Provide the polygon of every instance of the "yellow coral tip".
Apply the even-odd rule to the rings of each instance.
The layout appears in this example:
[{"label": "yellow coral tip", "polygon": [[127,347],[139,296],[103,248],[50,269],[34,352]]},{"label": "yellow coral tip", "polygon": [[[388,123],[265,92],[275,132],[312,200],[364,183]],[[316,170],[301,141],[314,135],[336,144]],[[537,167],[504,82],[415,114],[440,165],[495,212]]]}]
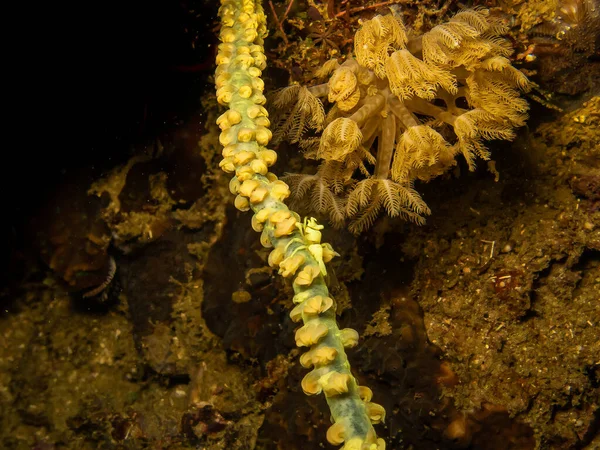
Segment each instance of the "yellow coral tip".
[{"label": "yellow coral tip", "polygon": [[246,180],[251,179],[254,175],[255,174],[251,167],[247,165],[242,166],[237,169],[236,170],[236,177],[242,182]]},{"label": "yellow coral tip", "polygon": [[269,149],[259,152],[259,158],[269,167],[276,163],[277,157],[277,153],[274,151]]},{"label": "yellow coral tip", "polygon": [[311,358],[311,363],[317,366],[331,364],[335,359],[337,357],[338,353],[336,349],[332,347],[321,347],[309,351],[312,353]]},{"label": "yellow coral tip", "polygon": [[279,265],[279,274],[286,278],[290,276],[295,274],[298,269],[305,261],[305,257],[300,253],[294,255],[284,259]]},{"label": "yellow coral tip", "polygon": [[321,373],[319,369],[315,369],[303,377],[301,384],[303,391],[306,395],[315,395],[321,393],[322,389],[319,383],[320,373]]},{"label": "yellow coral tip", "polygon": [[346,429],[342,422],[337,422],[331,426],[328,430],[326,436],[328,442],[333,445],[339,445],[343,443],[345,439],[345,435]]},{"label": "yellow coral tip", "polygon": [[296,345],[299,347],[305,346],[308,347],[317,343],[325,336],[326,336],[329,330],[324,323],[311,321],[302,327],[298,329],[295,335]]},{"label": "yellow coral tip", "polygon": [[[301,321],[302,319],[302,305],[297,305],[290,313],[290,317],[293,322],[296,323]],[[302,363],[302,356],[300,361],[301,363],[304,367],[309,367]]]},{"label": "yellow coral tip", "polygon": [[239,191],[240,195],[242,195],[246,197],[250,197],[252,193],[260,184],[257,180],[249,179],[251,180],[246,180],[242,183]]},{"label": "yellow coral tip", "polygon": [[235,166],[231,158],[224,158],[224,159],[220,161],[219,166],[221,169],[227,173],[231,173],[235,171]]},{"label": "yellow coral tip", "polygon": [[243,150],[245,151],[240,151],[235,154],[234,153],[233,159],[236,165],[240,165],[240,166],[244,165],[253,160],[256,156],[257,155],[253,152],[251,151],[247,151]]},{"label": "yellow coral tip", "polygon": [[261,127],[256,130],[256,141],[257,141],[259,145],[267,145],[271,139],[272,135],[271,131],[267,128],[263,127]]},{"label": "yellow coral tip", "polygon": [[350,381],[350,375],[333,371],[323,377],[320,381],[324,392],[327,397],[331,397],[342,394],[347,393],[349,389],[348,385]]},{"label": "yellow coral tip", "polygon": [[280,237],[289,235],[295,230],[297,221],[295,217],[292,216],[276,224],[274,232],[274,236],[278,238]]},{"label": "yellow coral tip", "polygon": [[268,190],[264,187],[260,187],[254,190],[250,196],[250,203],[254,205],[260,203],[265,199],[268,194]]},{"label": "yellow coral tip", "polygon": [[250,209],[249,202],[247,198],[239,195],[237,195],[235,199],[234,204],[237,209],[241,211],[247,211]]},{"label": "yellow coral tip", "polygon": [[366,404],[367,414],[373,424],[382,423],[385,419],[386,413],[384,407],[376,403],[368,402]]},{"label": "yellow coral tip", "polygon": [[245,85],[243,86],[241,86],[238,91],[239,95],[243,98],[249,98],[252,96],[253,90],[251,86]]},{"label": "yellow coral tip", "polygon": [[272,182],[271,195],[276,199],[282,201],[290,196],[290,191],[289,186],[285,183],[279,180]]},{"label": "yellow coral tip", "polygon": [[257,221],[256,216],[257,215],[253,215],[251,221],[251,225],[254,231],[259,232],[261,232],[264,228],[264,224],[260,222]]},{"label": "yellow coral tip", "polygon": [[250,165],[252,169],[254,172],[262,175],[266,175],[268,171],[268,168],[264,161],[260,160],[261,159],[257,159],[252,161]]},{"label": "yellow coral tip", "polygon": [[266,228],[262,231],[260,239],[261,245],[266,248],[270,248],[274,246],[273,245],[269,236],[267,229]]},{"label": "yellow coral tip", "polygon": [[344,347],[346,348],[350,348],[354,347],[358,344],[359,336],[357,331],[351,328],[346,328],[341,330],[340,331],[340,338]]},{"label": "yellow coral tip", "polygon": [[255,138],[255,132],[253,129],[247,128],[242,128],[238,130],[237,139],[241,142],[249,142]]},{"label": "yellow coral tip", "polygon": [[304,309],[304,313],[310,315],[319,314],[326,311],[330,309],[333,304],[333,300],[329,297],[325,297],[318,295],[308,299],[305,304]]},{"label": "yellow coral tip", "polygon": [[318,266],[311,265],[307,265],[295,278],[294,283],[298,286],[310,286],[314,280],[321,272]]},{"label": "yellow coral tip", "polygon": [[359,396],[364,402],[368,402],[372,399],[373,393],[371,389],[369,387],[365,386],[359,386],[358,389]]},{"label": "yellow coral tip", "polygon": [[269,219],[271,223],[276,224],[282,221],[291,217],[291,212],[288,210],[279,210],[271,215]]},{"label": "yellow coral tip", "polygon": [[271,267],[279,267],[279,266],[284,259],[285,254],[283,248],[281,247],[277,247],[272,251],[271,251],[268,257],[268,265]]},{"label": "yellow coral tip", "polygon": [[232,194],[238,194],[239,192],[240,187],[240,183],[238,179],[235,177],[234,177],[230,180],[229,185],[229,189]]}]

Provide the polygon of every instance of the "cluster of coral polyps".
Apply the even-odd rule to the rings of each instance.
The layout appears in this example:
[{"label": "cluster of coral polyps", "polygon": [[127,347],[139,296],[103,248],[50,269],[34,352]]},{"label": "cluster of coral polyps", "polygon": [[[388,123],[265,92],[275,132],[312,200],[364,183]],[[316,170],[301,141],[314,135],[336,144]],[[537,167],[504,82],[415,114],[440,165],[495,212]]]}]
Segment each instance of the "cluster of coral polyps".
[{"label": "cluster of coral polyps", "polygon": [[260,4],[252,0],[222,0],[220,11],[222,24],[216,74],[217,100],[230,108],[217,119],[222,132],[220,136],[224,158],[220,164],[223,170],[234,175],[230,183],[230,191],[236,195],[235,206],[242,211],[253,209],[252,227],[261,233],[261,242],[265,247],[273,249],[269,256],[269,264],[279,269],[280,275],[293,279],[295,307],[290,314],[294,322],[303,321],[304,325],[297,330],[295,337],[298,346],[310,348],[300,359],[302,366],[314,369],[302,380],[302,389],[308,394],[324,393],[331,411],[334,423],[329,429],[326,439],[333,444],[343,444],[345,450],[383,450],[385,446],[383,439],[378,439],[372,425],[385,419],[385,410],[379,405],[371,402],[372,393],[369,388],[359,386],[352,374],[344,348],[355,346],[358,341],[357,331],[350,329],[339,330],[336,322],[335,303],[329,294],[324,278],[327,269],[325,265],[335,254],[330,245],[321,243],[321,226],[313,219],[301,222],[299,216],[287,208],[283,201],[290,193],[288,186],[267,169],[276,161],[276,153],[266,148],[271,136],[267,109],[262,106],[265,102],[261,73],[266,64],[262,40],[266,34],[265,17]]},{"label": "cluster of coral polyps", "polygon": [[[315,175],[295,174],[286,177],[292,188],[294,201],[310,203],[312,209],[330,216],[332,222],[338,226],[351,219],[350,229],[358,232],[371,225],[383,207],[390,216],[401,216],[419,223],[430,210],[412,186],[416,179],[427,181],[441,174],[454,164],[456,154],[462,154],[473,171],[476,157],[489,159],[489,153],[482,143],[484,139],[514,139],[514,127],[523,125],[527,117],[528,104],[519,94],[530,87],[527,78],[512,66],[507,56],[512,52],[509,42],[500,37],[505,28],[500,21],[491,17],[487,9],[477,8],[461,11],[447,22],[420,36],[410,36],[398,15],[377,16],[364,22],[355,35],[355,59],[351,57],[341,64],[336,60],[329,61],[316,73],[317,77],[331,76],[327,83],[310,87],[292,86],[279,91],[274,98],[274,105],[280,111],[275,134],[277,140],[285,137],[304,148],[306,156],[323,161]],[[304,137],[309,129],[322,132],[321,136]],[[326,115],[322,99],[327,99],[333,106]],[[375,140],[378,148],[371,153]]]}]

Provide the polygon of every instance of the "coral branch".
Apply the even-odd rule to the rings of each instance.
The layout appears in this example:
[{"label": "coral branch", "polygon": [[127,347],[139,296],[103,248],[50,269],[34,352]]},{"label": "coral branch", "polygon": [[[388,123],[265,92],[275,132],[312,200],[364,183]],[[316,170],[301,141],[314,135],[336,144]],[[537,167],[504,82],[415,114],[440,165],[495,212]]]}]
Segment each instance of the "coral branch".
[{"label": "coral branch", "polygon": [[[264,13],[259,3],[253,0],[222,0],[219,12],[222,24],[216,74],[217,101],[229,109],[216,120],[222,131],[220,141],[223,146],[223,159],[220,164],[223,170],[234,175],[230,183],[230,191],[236,195],[235,206],[242,211],[253,210],[252,227],[261,233],[260,241],[266,248],[273,248],[268,259],[269,265],[278,269],[280,274],[292,280],[295,306],[290,315],[293,321],[305,323],[297,331],[295,336],[297,345],[309,349],[300,359],[302,366],[314,369],[303,378],[302,385],[304,392],[310,395],[323,393],[331,410],[334,423],[327,434],[328,441],[333,444],[343,444],[345,450],[385,450],[385,441],[377,438],[372,424],[384,420],[385,412],[381,406],[371,402],[372,393],[368,388],[359,386],[351,372],[345,349],[357,345],[358,333],[351,329],[340,330],[336,321],[336,307],[325,282],[326,263],[336,255],[330,245],[321,243],[321,226],[313,219],[301,222],[299,217],[282,202],[291,194],[288,186],[269,171],[277,156],[275,152],[266,148],[271,138],[261,75],[266,66],[263,44],[263,39],[267,33]],[[315,107],[316,97],[305,89],[294,92],[303,95],[305,107],[299,107],[294,113],[303,114]]]}]

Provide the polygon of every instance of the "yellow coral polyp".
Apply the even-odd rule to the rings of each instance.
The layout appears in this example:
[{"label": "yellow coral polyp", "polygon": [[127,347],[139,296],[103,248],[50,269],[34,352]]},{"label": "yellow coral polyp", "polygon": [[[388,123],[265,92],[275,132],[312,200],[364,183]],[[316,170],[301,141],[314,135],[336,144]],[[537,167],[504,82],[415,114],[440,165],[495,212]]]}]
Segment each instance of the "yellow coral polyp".
[{"label": "yellow coral polyp", "polygon": [[334,72],[328,83],[329,89],[328,99],[331,103],[341,100],[345,100],[351,96],[357,89],[358,85],[358,81],[356,76],[350,68],[346,67],[342,67]]},{"label": "yellow coral polyp", "polygon": [[269,127],[270,125],[270,120],[266,117],[257,117],[255,120],[255,124],[261,127]]},{"label": "yellow coral polyp", "polygon": [[289,197],[290,193],[289,185],[279,180],[272,183],[271,191],[271,195],[276,199],[282,201]]},{"label": "yellow coral polyp", "polygon": [[263,209],[262,209],[255,214],[255,216],[258,222],[263,223],[274,213],[273,209],[268,207]]},{"label": "yellow coral polyp", "polygon": [[217,89],[218,89],[222,87],[229,81],[230,77],[230,75],[226,72],[220,74],[216,76],[215,82]]},{"label": "yellow coral polyp", "polygon": [[268,144],[272,137],[272,132],[267,128],[263,126],[260,126],[256,131],[256,141],[257,141],[259,145],[263,145],[263,146]]},{"label": "yellow coral polyp", "polygon": [[224,158],[224,159],[220,161],[219,166],[221,169],[227,173],[231,173],[235,171],[236,169],[235,165],[232,160],[232,158]]},{"label": "yellow coral polyp", "polygon": [[[254,59],[251,55],[247,54],[238,54],[235,59],[234,61],[235,63],[240,65],[241,66],[249,67],[253,65],[254,63]],[[248,98],[249,96],[248,97],[244,97],[244,98]]]},{"label": "yellow coral polyp", "polygon": [[320,314],[328,310],[332,307],[333,303],[333,299],[329,297],[325,297],[318,295],[313,297],[312,297],[306,301],[303,308],[303,312],[306,314]]},{"label": "yellow coral polyp", "polygon": [[326,336],[329,330],[326,325],[320,322],[315,321],[311,321],[299,329],[297,331],[295,335],[296,345],[299,347],[309,347],[313,345],[318,343],[322,338]]},{"label": "yellow coral polyp", "polygon": [[357,331],[351,328],[347,328],[340,331],[340,337],[344,347],[346,348],[350,348],[354,347],[358,344],[359,336]]},{"label": "yellow coral polyp", "polygon": [[372,402],[367,402],[366,405],[368,415],[371,420],[373,424],[379,423],[384,421],[386,413],[384,408],[380,405]]},{"label": "yellow coral polyp", "polygon": [[251,97],[253,93],[253,89],[252,86],[246,85],[244,85],[239,88],[238,92],[241,97],[247,99]]},{"label": "yellow coral polyp", "polygon": [[271,267],[276,268],[274,267],[279,267],[281,263],[285,257],[285,250],[281,247],[276,247],[275,249],[271,251],[268,257],[268,265]]},{"label": "yellow coral polyp", "polygon": [[248,68],[248,73],[253,77],[259,77],[262,75],[262,71],[256,67],[252,67]]},{"label": "yellow coral polyp", "polygon": [[250,163],[250,167],[254,173],[257,173],[261,175],[266,175],[269,170],[269,169],[263,160],[259,159],[256,159]]},{"label": "yellow coral polyp", "polygon": [[370,402],[372,398],[373,394],[372,390],[366,386],[359,386],[358,389],[359,395],[362,400],[366,402]]},{"label": "yellow coral polyp", "polygon": [[229,185],[229,189],[231,193],[237,195],[239,192],[241,185],[241,184],[237,178],[234,177],[230,180]]},{"label": "yellow coral polyp", "polygon": [[289,315],[291,320],[296,323],[301,321],[302,319],[302,305],[297,305],[299,306],[294,307],[290,313]]},{"label": "yellow coral polyp", "polygon": [[256,158],[256,154],[254,152],[250,151],[242,150],[244,151],[238,151],[238,152],[234,154],[233,159],[234,163],[239,166],[245,165]]},{"label": "yellow coral polyp", "polygon": [[222,151],[222,156],[227,158],[228,157],[232,157],[237,153],[238,149],[237,150],[237,145],[233,144],[235,145],[229,145],[224,147]]},{"label": "yellow coral polyp", "polygon": [[332,347],[319,347],[310,350],[301,356],[300,361],[301,365],[306,368],[313,366],[320,366],[329,364],[334,361],[338,354],[337,350]]},{"label": "yellow coral polyp", "polygon": [[249,166],[248,165],[244,165],[240,167],[235,168],[236,176],[239,180],[243,182],[243,181],[251,179],[255,174],[254,170]]},{"label": "yellow coral polyp", "polygon": [[220,116],[217,120],[217,125],[223,130],[227,129],[236,124],[240,123],[242,118],[239,112],[231,109],[225,113]]},{"label": "yellow coral polyp", "polygon": [[239,194],[244,196],[246,197],[250,197],[253,192],[260,184],[260,182],[256,180],[251,179],[243,182],[239,190]]},{"label": "yellow coral polyp", "polygon": [[269,219],[271,223],[276,224],[284,220],[289,218],[293,214],[288,210],[279,210],[271,215]]},{"label": "yellow coral polyp", "polygon": [[357,105],[360,100],[360,92],[359,90],[355,90],[347,99],[342,100],[338,100],[336,104],[340,110],[345,112],[351,110]]},{"label": "yellow coral polyp", "polygon": [[247,211],[251,208],[249,202],[247,198],[240,195],[237,195],[235,199],[234,204],[237,209],[241,211]]},{"label": "yellow coral polyp", "polygon": [[299,267],[305,262],[305,258],[303,254],[299,253],[285,258],[279,265],[279,274],[286,278],[295,274]]},{"label": "yellow coral polyp", "polygon": [[259,153],[259,158],[269,167],[273,165],[274,165],[277,160],[277,153],[272,150],[264,150]]},{"label": "yellow coral polyp", "polygon": [[313,297],[312,297],[305,301],[304,300],[291,311],[290,316],[293,321],[296,322],[302,319],[303,315],[309,317],[323,313],[330,310],[334,303],[332,298],[318,295]]},{"label": "yellow coral polyp", "polygon": [[308,265],[295,277],[294,284],[301,286],[310,286],[317,277],[321,272],[318,265]]},{"label": "yellow coral polyp", "polygon": [[230,62],[230,58],[227,54],[223,53],[219,53],[221,54],[217,55],[216,62],[217,65],[229,64]]},{"label": "yellow coral polyp", "polygon": [[347,118],[338,118],[328,125],[323,133],[317,155],[320,158],[337,161],[341,161],[349,154],[355,151],[362,141],[362,133],[354,120]]},{"label": "yellow coral polyp", "polygon": [[265,116],[267,118],[268,114],[267,110],[263,107],[259,105],[251,105],[247,110],[247,114],[250,119],[254,119],[258,117]]},{"label": "yellow coral polyp", "polygon": [[259,91],[257,91],[255,90],[251,98],[251,101],[258,105],[262,105],[266,104],[266,97]]},{"label": "yellow coral polyp", "polygon": [[269,235],[267,228],[264,228],[261,234],[260,238],[260,242],[263,247],[268,248],[272,248],[273,244]]},{"label": "yellow coral polyp", "polygon": [[253,29],[246,29],[244,33],[244,40],[248,41],[252,41],[256,39],[258,37],[258,33]]},{"label": "yellow coral polyp", "polygon": [[231,27],[234,25],[235,21],[233,14],[226,14],[228,15],[223,15],[221,19],[221,24],[226,27]]},{"label": "yellow coral polyp", "polygon": [[322,244],[322,258],[325,263],[331,261],[334,257],[339,256],[341,255],[335,251],[329,243],[324,243],[326,244]]},{"label": "yellow coral polyp", "polygon": [[275,227],[274,232],[274,236],[277,238],[290,235],[294,232],[297,221],[295,217],[291,217],[278,223]]},{"label": "yellow coral polyp", "polygon": [[322,369],[314,369],[303,377],[301,384],[303,391],[306,395],[314,395],[318,394],[322,392],[322,388],[319,382],[320,377],[322,373]]},{"label": "yellow coral polyp", "polygon": [[328,430],[326,436],[328,442],[333,445],[338,445],[342,444],[345,440],[346,426],[341,422],[337,422],[331,426]]},{"label": "yellow coral polyp", "polygon": [[261,78],[257,77],[253,77],[252,80],[252,87],[257,90],[262,91],[264,90],[264,82]]},{"label": "yellow coral polyp", "polygon": [[260,70],[264,70],[266,67],[266,57],[261,53],[257,53],[254,57],[254,66]]},{"label": "yellow coral polyp", "polygon": [[230,128],[230,129],[225,130],[220,134],[219,139],[220,143],[224,146],[228,146],[234,142],[235,142],[236,138],[235,133],[234,135],[234,130]]},{"label": "yellow coral polyp", "polygon": [[236,34],[235,33],[231,27],[224,27],[221,31],[221,40],[226,43],[231,43],[235,42],[236,38]]},{"label": "yellow coral polyp", "polygon": [[255,130],[250,128],[240,128],[238,131],[237,136],[237,140],[240,142],[244,142],[244,143],[253,141],[255,138]]},{"label": "yellow coral polyp", "polygon": [[[253,215],[251,221],[251,225],[254,231],[259,232],[263,231],[264,227],[264,225],[262,222],[258,222],[256,218],[256,215]],[[250,203],[252,204],[252,202],[250,199]]]},{"label": "yellow coral polyp", "polygon": [[338,395],[347,393],[349,389],[350,375],[346,373],[341,373],[333,371],[328,373],[328,374],[321,378],[320,383],[322,387],[323,391],[327,397],[330,397]]},{"label": "yellow coral polyp", "polygon": [[262,186],[253,191],[250,196],[249,200],[251,204],[255,205],[260,203],[264,201],[264,200],[267,196],[269,192],[267,188]]}]

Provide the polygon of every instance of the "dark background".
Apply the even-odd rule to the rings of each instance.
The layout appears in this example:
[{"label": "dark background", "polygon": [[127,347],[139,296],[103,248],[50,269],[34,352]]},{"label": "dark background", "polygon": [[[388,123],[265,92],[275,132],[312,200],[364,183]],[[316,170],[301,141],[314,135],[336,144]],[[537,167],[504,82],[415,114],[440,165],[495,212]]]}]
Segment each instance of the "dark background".
[{"label": "dark background", "polygon": [[144,2],[137,0],[122,2],[88,2],[59,6],[43,6],[23,5],[19,14],[5,16],[8,21],[15,20],[14,61],[6,65],[5,72],[14,77],[14,82],[5,84],[5,95],[15,102],[10,107],[5,104],[10,120],[6,124],[0,190],[3,199],[0,235],[0,286],[19,282],[30,238],[24,231],[30,220],[61,184],[74,178],[92,181],[131,156],[133,149],[174,128],[197,110],[201,95],[212,94],[214,89],[208,79],[214,68],[215,32],[218,2],[202,0]]}]

